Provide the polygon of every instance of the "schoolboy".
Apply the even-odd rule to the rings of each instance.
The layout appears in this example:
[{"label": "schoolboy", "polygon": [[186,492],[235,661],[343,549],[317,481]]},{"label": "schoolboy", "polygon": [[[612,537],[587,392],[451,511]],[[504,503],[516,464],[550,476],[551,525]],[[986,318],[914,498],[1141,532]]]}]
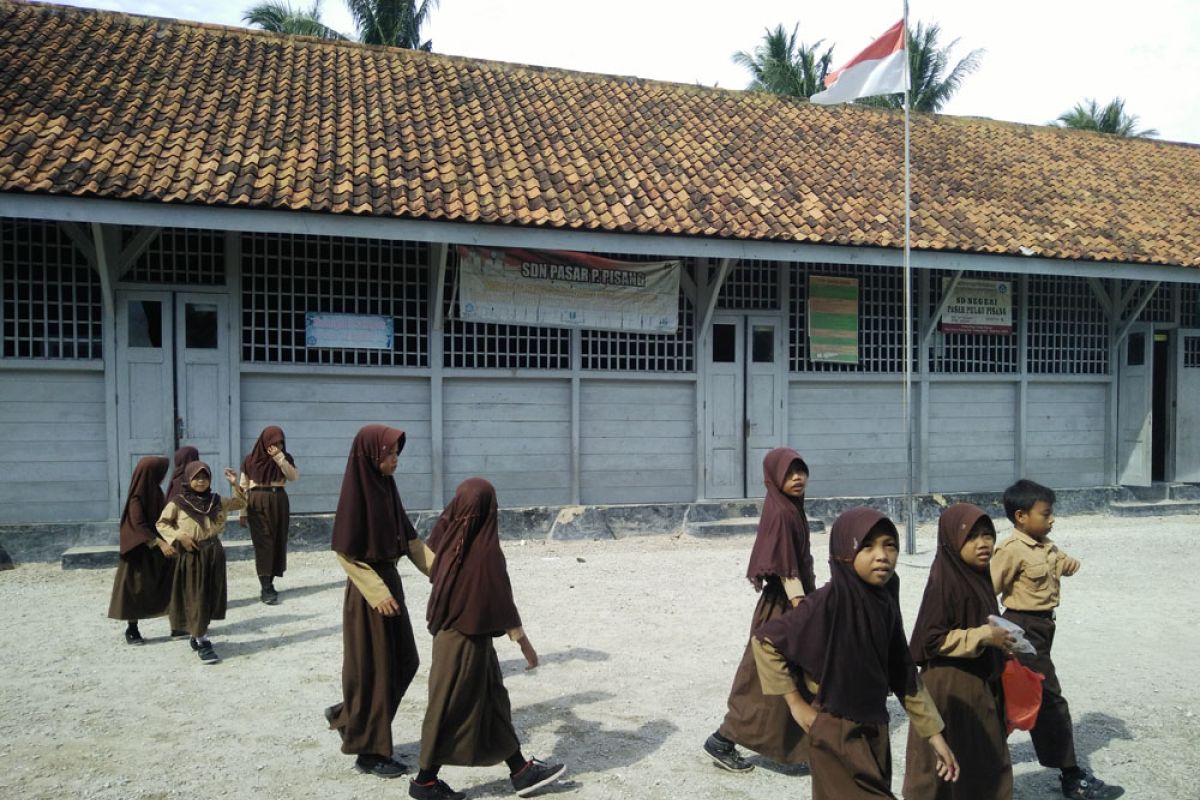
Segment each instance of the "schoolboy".
[{"label": "schoolboy", "polygon": [[1039,762],[1043,766],[1060,769],[1062,794],[1067,797],[1088,800],[1119,797],[1124,792],[1120,787],[1107,785],[1078,765],[1073,740],[1073,726],[1067,702],[1063,695],[1051,654],[1056,627],[1055,610],[1059,603],[1061,578],[1074,575],[1080,568],[1080,562],[1060,549],[1048,538],[1054,522],[1053,508],[1056,498],[1054,490],[1022,478],[1004,492],[1003,503],[1007,517],[1014,525],[1014,532],[998,546],[990,564],[993,587],[1005,609],[1003,616],[1022,627],[1036,650],[1035,655],[1017,654],[1021,663],[1045,676],[1042,703],[1036,724],[1030,733]]}]

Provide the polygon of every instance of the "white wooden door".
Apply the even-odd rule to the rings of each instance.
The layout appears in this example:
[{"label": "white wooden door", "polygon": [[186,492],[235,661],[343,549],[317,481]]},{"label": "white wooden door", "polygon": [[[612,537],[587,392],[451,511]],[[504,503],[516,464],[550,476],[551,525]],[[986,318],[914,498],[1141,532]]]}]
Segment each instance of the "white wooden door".
[{"label": "white wooden door", "polygon": [[1149,486],[1152,481],[1152,407],[1153,361],[1153,332],[1150,325],[1138,323],[1132,327],[1119,351],[1118,382],[1118,428],[1117,432],[1118,478],[1120,485]]},{"label": "white wooden door", "polygon": [[197,448],[202,458],[214,471],[213,486],[219,486],[220,471],[227,466],[237,468],[230,458],[230,404],[228,347],[232,347],[227,299],[222,295],[193,292],[180,292],[175,295],[176,346],[177,360],[175,374],[175,403],[177,446],[191,445]]},{"label": "white wooden door", "polygon": [[1176,382],[1174,399],[1175,457],[1174,481],[1200,482],[1200,329],[1180,329],[1178,333],[1176,349],[1175,374]]},{"label": "white wooden door", "polygon": [[745,469],[747,497],[764,497],[766,490],[762,478],[762,464],[765,454],[772,448],[783,446],[786,439],[784,394],[786,385],[785,354],[782,319],[750,316],[746,321],[747,333],[745,337],[746,381],[746,436]]},{"label": "white wooden door", "polygon": [[118,474],[120,497],[125,496],[134,467],[139,459],[148,455],[170,456],[174,448],[174,387],[174,318],[171,292],[121,290],[116,294],[117,372]]},{"label": "white wooden door", "polygon": [[707,341],[705,395],[705,477],[705,497],[716,499],[744,497],[745,488],[744,384],[745,374],[744,319],[740,316],[714,317]]}]

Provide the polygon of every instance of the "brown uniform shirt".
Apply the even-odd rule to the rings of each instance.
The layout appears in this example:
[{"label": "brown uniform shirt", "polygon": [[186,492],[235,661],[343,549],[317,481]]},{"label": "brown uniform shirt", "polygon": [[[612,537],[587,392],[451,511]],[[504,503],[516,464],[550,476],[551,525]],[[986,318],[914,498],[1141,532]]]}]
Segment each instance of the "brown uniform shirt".
[{"label": "brown uniform shirt", "polygon": [[1053,611],[1060,603],[1060,581],[1067,554],[1059,549],[1049,538],[1038,540],[1019,530],[1015,531],[998,546],[991,561],[990,569],[994,589],[1004,607],[1017,611]]}]

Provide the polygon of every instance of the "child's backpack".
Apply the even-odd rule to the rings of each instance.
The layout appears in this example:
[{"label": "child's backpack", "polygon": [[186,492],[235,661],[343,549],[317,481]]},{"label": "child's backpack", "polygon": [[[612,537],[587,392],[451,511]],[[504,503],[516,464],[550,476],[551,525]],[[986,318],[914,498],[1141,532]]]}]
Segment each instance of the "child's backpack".
[{"label": "child's backpack", "polygon": [[1024,666],[1014,657],[1010,656],[1006,662],[1001,678],[1004,695],[1007,731],[1010,735],[1014,729],[1029,730],[1035,726],[1042,700],[1044,675]]}]

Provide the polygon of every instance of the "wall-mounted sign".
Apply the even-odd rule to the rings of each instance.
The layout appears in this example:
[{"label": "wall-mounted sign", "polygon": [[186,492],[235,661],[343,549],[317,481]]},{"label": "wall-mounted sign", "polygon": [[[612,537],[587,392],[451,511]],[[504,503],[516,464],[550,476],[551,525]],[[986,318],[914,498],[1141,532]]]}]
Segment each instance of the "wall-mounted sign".
[{"label": "wall-mounted sign", "polygon": [[808,306],[808,343],[809,361],[815,362],[859,364],[858,346],[859,310],[858,279],[845,277],[810,275],[809,279]]},{"label": "wall-mounted sign", "polygon": [[677,260],[645,263],[622,262],[577,252],[487,248],[460,246],[458,275],[459,313],[462,320],[674,334],[678,327],[678,302],[681,262]]},{"label": "wall-mounted sign", "polygon": [[392,350],[394,319],[381,316],[307,312],[305,318],[306,346],[317,348],[362,349]]},{"label": "wall-mounted sign", "polygon": [[[1012,286],[1010,282],[960,279],[954,291],[954,295],[944,309],[940,321],[940,330],[944,333],[967,333],[1012,334],[1014,330],[1012,318]],[[951,279],[943,278],[942,289],[944,295],[951,283]]]}]

